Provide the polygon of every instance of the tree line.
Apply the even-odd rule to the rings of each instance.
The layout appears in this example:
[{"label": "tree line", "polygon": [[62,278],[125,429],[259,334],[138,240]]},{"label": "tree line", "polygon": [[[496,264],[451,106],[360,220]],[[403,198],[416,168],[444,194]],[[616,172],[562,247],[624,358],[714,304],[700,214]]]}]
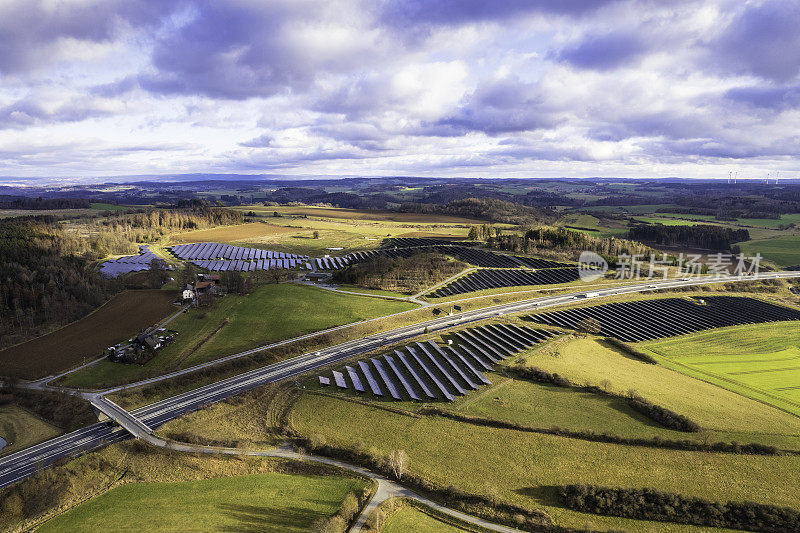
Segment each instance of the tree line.
[{"label": "tree line", "polygon": [[47,210],[74,209],[88,209],[92,206],[90,200],[77,198],[50,198],[46,199],[39,197],[35,198],[0,195],[0,208],[5,209]]},{"label": "tree line", "polygon": [[591,485],[569,485],[559,487],[558,492],[565,505],[571,509],[590,513],[639,519],[670,522],[702,526],[779,533],[800,531],[800,512],[790,508],[751,502],[721,502],[664,492],[649,488],[608,488]]},{"label": "tree line", "polygon": [[[552,255],[558,253],[572,257],[577,257],[582,251],[592,251],[602,256],[613,266],[620,255],[641,255],[648,258],[652,253],[659,257],[661,254],[647,245],[631,240],[615,238],[616,237],[602,238],[594,237],[583,232],[550,226],[536,226],[528,229],[523,235],[515,234],[504,234],[496,232],[486,238],[486,244],[491,248],[527,254]],[[477,229],[478,234],[484,233],[482,229]]]},{"label": "tree line", "polygon": [[173,209],[151,209],[141,213],[125,214],[112,214],[101,219],[97,223],[101,235],[112,236],[120,236],[129,242],[141,243],[146,242],[152,242],[169,233],[195,230],[218,226],[240,224],[244,222],[244,216],[241,212],[232,210],[195,203],[193,207]]},{"label": "tree line", "polygon": [[555,220],[556,216],[555,212],[549,209],[538,207],[533,207],[495,198],[465,198],[444,204],[405,202],[397,209],[402,212],[449,215],[488,221],[498,223],[503,223],[517,225],[529,225],[549,223]]},{"label": "tree line", "polygon": [[734,243],[750,240],[750,232],[746,229],[735,229],[712,225],[674,225],[652,224],[635,224],[628,230],[628,238],[664,246],[676,246],[724,251],[729,251]]},{"label": "tree line", "polygon": [[121,289],[120,282],[103,278],[93,267],[92,241],[64,232],[54,217],[23,217],[0,220],[0,338],[3,347],[42,333],[42,327],[65,324],[83,316],[103,303],[114,293]]}]

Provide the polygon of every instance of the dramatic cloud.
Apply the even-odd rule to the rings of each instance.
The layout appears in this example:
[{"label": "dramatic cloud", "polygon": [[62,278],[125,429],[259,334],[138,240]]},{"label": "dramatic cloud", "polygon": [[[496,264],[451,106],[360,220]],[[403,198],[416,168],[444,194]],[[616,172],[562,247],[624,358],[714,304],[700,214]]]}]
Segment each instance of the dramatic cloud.
[{"label": "dramatic cloud", "polygon": [[0,175],[65,176],[189,172],[262,172],[276,168],[283,174],[527,176],[644,175],[726,176],[733,165],[760,175],[772,169],[800,177],[797,162],[800,91],[800,4],[792,0],[678,0],[561,0],[488,2],[476,0],[183,0],[6,0],[0,4]]},{"label": "dramatic cloud", "polygon": [[800,3],[793,0],[768,0],[760,2],[747,3],[745,8],[736,14],[720,36],[712,44],[714,68],[746,74],[751,73],[764,78],[782,81],[788,80],[800,73]]},{"label": "dramatic cloud", "polygon": [[755,107],[781,111],[789,109],[800,109],[800,85],[793,85],[789,86],[750,86],[733,88],[726,92],[726,97],[732,101],[747,104]]},{"label": "dramatic cloud", "polygon": [[0,3],[0,74],[6,75],[22,73],[60,60],[79,59],[91,53],[91,46],[110,43],[127,29],[145,27],[155,24],[165,14],[163,5],[153,0],[93,0],[70,2],[57,2],[8,0]]},{"label": "dramatic cloud", "polygon": [[632,34],[608,34],[606,35],[592,35],[579,42],[560,51],[557,55],[558,59],[568,62],[580,68],[596,69],[600,70],[611,69],[631,63],[635,59],[642,56],[648,49],[643,36]]},{"label": "dramatic cloud", "polygon": [[382,19],[385,24],[413,30],[421,25],[429,24],[434,25],[451,26],[474,22],[501,21],[509,18],[534,14],[579,15],[596,11],[605,5],[612,4],[615,0],[508,0],[501,2],[488,2],[481,0],[390,0],[384,4]]},{"label": "dramatic cloud", "polygon": [[474,92],[466,96],[456,113],[442,118],[431,124],[425,124],[421,130],[423,134],[443,136],[458,136],[477,131],[492,135],[515,132],[536,130],[555,126],[557,122],[554,113],[547,108],[544,103],[545,97],[537,85],[523,83],[515,75],[504,78],[481,83]]}]

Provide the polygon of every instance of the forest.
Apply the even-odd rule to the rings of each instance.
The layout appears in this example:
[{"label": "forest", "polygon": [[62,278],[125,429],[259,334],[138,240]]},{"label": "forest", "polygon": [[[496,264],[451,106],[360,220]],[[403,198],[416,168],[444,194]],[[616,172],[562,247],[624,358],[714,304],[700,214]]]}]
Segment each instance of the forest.
[{"label": "forest", "polygon": [[32,198],[18,196],[0,195],[0,209],[48,210],[69,209],[87,209],[91,207],[91,203],[88,199],[72,198],[52,198],[44,199],[40,197]]},{"label": "forest", "polygon": [[478,228],[475,233],[485,235],[487,246],[501,250],[529,254],[537,254],[543,256],[577,258],[582,251],[593,251],[604,257],[611,265],[615,265],[617,257],[623,254],[648,256],[652,254],[661,255],[648,246],[635,241],[612,237],[606,238],[593,237],[582,232],[561,228],[541,226],[528,229],[522,236],[515,234],[504,234],[496,231],[490,235]]},{"label": "forest", "polygon": [[146,212],[130,214],[109,213],[98,217],[76,219],[60,222],[54,216],[46,215],[0,219],[0,347],[5,347],[45,333],[54,327],[66,324],[82,317],[101,305],[114,294],[124,288],[123,281],[103,278],[95,268],[97,261],[111,254],[135,253],[138,249],[135,243],[155,241],[168,232],[239,223],[244,219],[242,213],[205,205],[168,210],[150,210]]},{"label": "forest", "polygon": [[61,325],[78,319],[100,305],[119,289],[114,281],[106,280],[96,272],[92,266],[91,242],[64,232],[53,217],[40,217],[28,217],[0,220],[0,319],[0,346],[7,346],[41,333],[40,327],[48,325]]},{"label": "forest", "polygon": [[548,223],[556,220],[556,213],[549,209],[527,206],[499,199],[485,198],[468,198],[452,201],[444,205],[412,202],[403,203],[398,211],[406,212],[449,215],[488,221],[492,222],[519,225],[530,225]]},{"label": "forest", "polygon": [[467,265],[450,259],[444,255],[424,252],[405,258],[390,258],[382,255],[365,262],[355,264],[334,273],[332,280],[337,283],[353,284],[361,287],[407,293],[415,293],[455,275],[465,269]]},{"label": "forest", "polygon": [[749,240],[750,236],[748,229],[735,229],[711,225],[674,225],[652,224],[636,224],[630,228],[628,235],[629,239],[665,246],[676,246],[724,251],[730,251],[734,243]]}]

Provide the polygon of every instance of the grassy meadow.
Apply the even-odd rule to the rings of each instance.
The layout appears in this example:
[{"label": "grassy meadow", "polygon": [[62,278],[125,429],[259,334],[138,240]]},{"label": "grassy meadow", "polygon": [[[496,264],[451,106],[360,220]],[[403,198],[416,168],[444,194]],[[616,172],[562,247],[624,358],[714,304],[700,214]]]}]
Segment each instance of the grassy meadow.
[{"label": "grassy meadow", "polygon": [[165,483],[130,483],[115,488],[52,519],[39,528],[39,532],[74,531],[92,532],[153,530],[181,532],[186,531],[236,531],[297,532],[308,531],[315,520],[336,514],[347,493],[363,491],[364,483],[355,479],[330,476],[313,476],[266,473],[214,479]]},{"label": "grassy meadow", "polygon": [[781,266],[789,266],[800,265],[800,235],[796,234],[785,234],[777,236],[763,239],[747,241],[739,244],[744,254],[753,255],[758,252],[766,259],[772,261]]},{"label": "grassy meadow", "polygon": [[555,342],[524,357],[524,364],[560,374],[578,384],[588,383],[598,385],[605,381],[610,391],[623,394],[632,389],[651,401],[692,419],[714,436],[713,441],[761,442],[800,450],[800,418],[794,415],[702,380],[691,377],[661,365],[650,365],[626,356],[594,339],[565,337],[559,342]]},{"label": "grassy meadow", "polygon": [[554,486],[573,483],[594,483],[607,486],[647,487],[694,496],[725,500],[747,500],[800,508],[800,479],[785,474],[800,467],[800,456],[757,456],[681,451],[591,442],[575,439],[471,425],[434,417],[417,418],[370,406],[307,393],[294,406],[291,419],[295,430],[306,435],[322,435],[328,442],[342,446],[365,446],[386,454],[395,449],[403,449],[409,454],[411,471],[444,486],[452,485],[469,492],[493,495],[501,500],[546,510],[559,525],[606,530],[610,529],[672,531],[675,526],[609,517],[592,516],[562,508]]},{"label": "grassy meadow", "polygon": [[393,512],[392,513],[382,529],[382,533],[406,533],[412,531],[416,533],[454,533],[458,532],[469,531],[441,521],[411,506],[405,506]]},{"label": "grassy meadow", "polygon": [[773,323],[733,327],[674,338],[640,343],[643,349],[664,359],[664,364],[676,370],[772,405],[800,416],[800,329],[796,322]]},{"label": "grassy meadow", "polygon": [[0,449],[0,456],[11,454],[43,441],[53,438],[63,433],[61,429],[51,424],[25,409],[13,404],[0,405],[0,435],[6,442],[6,446]]},{"label": "grassy meadow", "polygon": [[192,309],[171,322],[169,327],[179,332],[173,343],[160,351],[157,356],[145,365],[126,365],[105,361],[69,375],[65,378],[64,385],[74,387],[94,387],[127,382],[190,366],[266,344],[332,327],[399,312],[415,308],[417,304],[333,292],[304,285],[283,283],[258,286],[250,295],[243,296],[231,294],[219,299],[209,308]]}]

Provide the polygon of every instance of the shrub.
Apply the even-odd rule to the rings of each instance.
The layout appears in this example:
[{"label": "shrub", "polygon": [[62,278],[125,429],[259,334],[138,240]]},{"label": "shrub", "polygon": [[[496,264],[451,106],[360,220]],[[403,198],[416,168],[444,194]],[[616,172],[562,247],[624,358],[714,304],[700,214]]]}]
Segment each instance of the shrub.
[{"label": "shrub", "polygon": [[630,391],[628,395],[628,403],[632,408],[664,426],[671,429],[687,432],[697,432],[701,429],[699,425],[685,416],[676,413],[666,408],[656,405],[635,393],[635,391]]},{"label": "shrub", "polygon": [[590,485],[570,485],[560,487],[558,492],[567,507],[583,512],[639,519],[673,522],[703,526],[746,530],[750,531],[781,532],[800,531],[800,512],[789,508],[749,502],[730,502],[724,503],[663,492],[648,488],[638,489],[623,489],[607,488]]}]

